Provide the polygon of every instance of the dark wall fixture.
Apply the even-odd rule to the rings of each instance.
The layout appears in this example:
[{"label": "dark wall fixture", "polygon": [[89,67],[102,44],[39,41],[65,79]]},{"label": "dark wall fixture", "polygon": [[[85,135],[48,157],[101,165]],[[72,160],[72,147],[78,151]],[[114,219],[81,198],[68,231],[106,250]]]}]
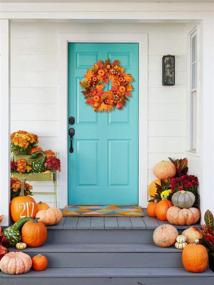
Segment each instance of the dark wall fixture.
[{"label": "dark wall fixture", "polygon": [[171,55],[165,55],[167,56],[163,56],[162,61],[162,85],[165,86],[171,86],[175,85],[175,56]]}]

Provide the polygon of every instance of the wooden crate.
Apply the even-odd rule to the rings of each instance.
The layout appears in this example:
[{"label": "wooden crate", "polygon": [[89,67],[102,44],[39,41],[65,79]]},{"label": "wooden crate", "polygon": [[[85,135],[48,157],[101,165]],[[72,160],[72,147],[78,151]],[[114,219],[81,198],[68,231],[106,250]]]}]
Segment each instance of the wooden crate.
[{"label": "wooden crate", "polygon": [[55,172],[45,171],[47,172],[37,173],[24,173],[24,174],[13,172],[12,171],[11,176],[15,177],[21,180],[34,181],[56,181],[56,174]]}]

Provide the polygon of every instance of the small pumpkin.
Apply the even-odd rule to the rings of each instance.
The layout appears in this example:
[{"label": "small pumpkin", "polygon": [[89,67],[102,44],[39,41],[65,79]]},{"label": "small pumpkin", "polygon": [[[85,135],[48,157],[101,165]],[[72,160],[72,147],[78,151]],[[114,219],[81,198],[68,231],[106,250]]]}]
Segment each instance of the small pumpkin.
[{"label": "small pumpkin", "polygon": [[44,223],[46,225],[53,225],[57,224],[61,221],[63,217],[62,212],[60,209],[56,208],[50,208],[46,210],[42,210],[37,213],[36,218],[40,221]]},{"label": "small pumpkin", "polygon": [[36,221],[37,220],[31,220],[24,224],[24,225],[22,228],[21,234],[22,236],[22,241],[28,245],[30,247],[38,247],[42,245],[46,242],[47,238],[48,235],[46,225],[45,227],[44,223]]},{"label": "small pumpkin", "polygon": [[156,195],[157,191],[157,185],[161,185],[161,181],[158,179],[157,179],[153,181],[149,184],[148,188],[148,192],[150,197],[154,197]]},{"label": "small pumpkin", "polygon": [[176,239],[177,242],[180,243],[185,243],[186,241],[186,237],[183,235],[178,235]]},{"label": "small pumpkin", "polygon": [[43,271],[47,269],[48,265],[48,260],[46,256],[39,254],[32,257],[32,266],[35,271]]},{"label": "small pumpkin", "polygon": [[204,272],[208,267],[208,255],[207,250],[203,245],[199,244],[188,244],[184,249],[182,253],[182,262],[184,267],[186,271],[196,273]]},{"label": "small pumpkin", "polygon": [[30,256],[25,253],[21,252],[9,252],[1,259],[0,264],[0,270],[5,273],[10,274],[21,274],[26,273],[31,269],[32,265],[32,261]]},{"label": "small pumpkin", "polygon": [[188,191],[187,191],[181,190],[183,191],[178,191],[173,194],[172,197],[172,202],[174,206],[181,208],[189,208],[193,206],[195,202],[195,196],[192,192]]},{"label": "small pumpkin", "polygon": [[178,235],[178,231],[177,230],[174,226],[167,224],[163,224],[156,228],[153,233],[153,240],[156,245],[160,247],[168,247],[172,246],[175,242]]},{"label": "small pumpkin", "polygon": [[181,249],[184,249],[187,245],[187,243],[185,242],[176,242],[175,244],[175,248],[183,250]]},{"label": "small pumpkin", "polygon": [[19,250],[23,250],[27,248],[27,244],[23,242],[20,242],[16,244],[16,249]]},{"label": "small pumpkin", "polygon": [[12,220],[15,222],[19,220],[24,217],[28,217],[35,218],[37,211],[37,204],[34,199],[30,196],[20,196],[13,198],[10,205],[10,211]]},{"label": "small pumpkin", "polygon": [[199,240],[203,238],[203,234],[202,233],[198,228],[194,227],[189,227],[189,228],[183,231],[182,234],[183,235],[186,237],[188,243],[195,243],[196,240]]},{"label": "small pumpkin", "polygon": [[180,249],[185,249],[183,248],[187,245],[186,241],[186,237],[182,235],[178,235],[176,239],[175,248]]},{"label": "small pumpkin", "polygon": [[50,206],[46,203],[41,201],[37,203],[37,209],[38,211],[43,210],[47,210],[49,207]]},{"label": "small pumpkin", "polygon": [[167,219],[169,223],[176,225],[190,225],[195,224],[199,221],[200,217],[200,213],[199,209],[195,208],[183,209],[173,206],[174,207],[170,207],[167,212]]},{"label": "small pumpkin", "polygon": [[172,203],[168,200],[164,199],[164,200],[159,201],[156,206],[155,209],[155,214],[157,218],[158,219],[162,221],[166,221],[167,219],[167,212],[170,207],[172,207]]},{"label": "small pumpkin", "polygon": [[152,218],[156,217],[155,211],[156,207],[156,204],[158,203],[154,202],[149,202],[147,208],[147,213],[149,217],[154,217]]},{"label": "small pumpkin", "polygon": [[153,171],[154,175],[159,179],[166,179],[174,177],[176,173],[176,168],[174,164],[170,161],[168,161],[162,160],[154,166]]}]

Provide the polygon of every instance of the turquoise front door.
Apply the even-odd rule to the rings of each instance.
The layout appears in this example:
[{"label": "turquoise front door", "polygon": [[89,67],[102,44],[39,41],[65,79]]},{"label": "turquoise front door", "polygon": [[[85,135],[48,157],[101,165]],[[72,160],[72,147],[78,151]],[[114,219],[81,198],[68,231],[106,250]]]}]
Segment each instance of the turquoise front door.
[{"label": "turquoise front door", "polygon": [[[106,205],[110,204],[127,205],[131,205],[138,204],[138,158],[138,101],[139,103],[138,92],[139,48],[137,43],[70,43],[68,46],[68,117],[73,116],[75,119],[75,123],[71,127],[75,129],[75,134],[73,138],[73,153],[69,153],[68,158],[68,178],[69,192],[68,194],[69,204],[87,205]],[[81,88],[79,84],[88,68],[99,60],[103,60],[108,59],[113,60],[118,59],[127,72],[133,75],[134,79],[132,96],[126,105],[124,109],[110,112],[94,112],[93,108],[85,103]],[[70,137],[68,143],[70,149]]]}]

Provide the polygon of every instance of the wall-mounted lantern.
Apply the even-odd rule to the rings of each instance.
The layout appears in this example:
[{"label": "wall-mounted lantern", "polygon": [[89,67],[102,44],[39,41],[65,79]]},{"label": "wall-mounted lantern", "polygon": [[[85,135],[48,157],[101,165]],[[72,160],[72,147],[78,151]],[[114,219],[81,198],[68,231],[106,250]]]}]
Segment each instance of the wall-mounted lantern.
[{"label": "wall-mounted lantern", "polygon": [[163,56],[162,61],[162,85],[165,86],[171,86],[175,85],[175,56],[171,55],[165,55],[167,56]]}]

